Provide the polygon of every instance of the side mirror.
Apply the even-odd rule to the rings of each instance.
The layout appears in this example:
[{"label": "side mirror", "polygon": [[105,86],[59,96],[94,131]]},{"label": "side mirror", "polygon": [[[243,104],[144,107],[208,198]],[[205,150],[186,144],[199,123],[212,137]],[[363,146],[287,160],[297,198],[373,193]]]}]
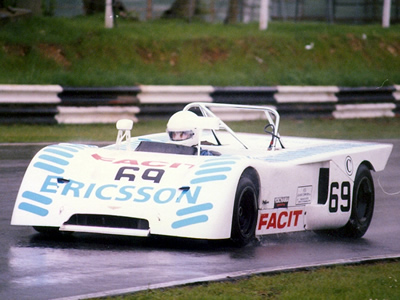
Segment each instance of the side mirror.
[{"label": "side mirror", "polygon": [[116,128],[119,130],[132,130],[133,126],[133,121],[128,119],[120,119],[122,120],[118,120],[116,124]]},{"label": "side mirror", "polygon": [[133,121],[128,119],[122,119],[118,121],[117,120],[116,126],[118,133],[116,141],[117,150],[125,139],[126,147],[127,150],[130,150],[130,145],[131,131],[133,127]]}]

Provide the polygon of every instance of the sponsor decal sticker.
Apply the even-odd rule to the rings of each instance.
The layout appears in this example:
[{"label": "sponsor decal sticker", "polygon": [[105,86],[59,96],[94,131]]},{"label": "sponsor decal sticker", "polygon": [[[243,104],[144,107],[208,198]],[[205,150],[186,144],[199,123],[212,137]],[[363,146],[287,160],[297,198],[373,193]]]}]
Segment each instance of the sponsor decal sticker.
[{"label": "sponsor decal sticker", "polygon": [[284,196],[286,197],[278,197],[274,198],[274,208],[287,208],[288,206],[289,200],[289,196]]},{"label": "sponsor decal sticker", "polygon": [[346,172],[350,177],[353,173],[353,162],[351,157],[349,156],[347,156],[345,160],[345,168]]},{"label": "sponsor decal sticker", "polygon": [[302,205],[309,204],[311,203],[312,195],[312,186],[300,186],[302,187],[298,187],[297,191],[296,200],[296,205]]},{"label": "sponsor decal sticker", "polygon": [[267,234],[283,232],[297,231],[302,230],[304,226],[303,211],[302,209],[278,209],[280,210],[268,211],[260,212],[258,220],[257,230],[257,234]]}]

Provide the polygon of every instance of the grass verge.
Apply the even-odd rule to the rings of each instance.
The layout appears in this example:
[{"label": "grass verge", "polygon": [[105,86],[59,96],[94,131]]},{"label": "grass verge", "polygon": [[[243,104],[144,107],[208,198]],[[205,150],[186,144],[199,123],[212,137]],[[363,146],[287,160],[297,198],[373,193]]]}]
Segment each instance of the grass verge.
[{"label": "grass verge", "polygon": [[[73,18],[38,17],[2,25],[0,32],[0,84],[58,84],[66,86],[111,86],[147,84],[164,85],[264,86],[287,85],[379,86],[400,83],[400,24],[385,29],[378,25],[331,25],[324,23],[271,22],[267,31],[258,31],[258,24],[223,25],[198,22],[187,23],[182,21],[160,20],[149,22],[134,22],[120,19],[117,28],[104,29],[104,17],[99,15]],[[312,49],[307,50],[305,45],[312,45]]]}]

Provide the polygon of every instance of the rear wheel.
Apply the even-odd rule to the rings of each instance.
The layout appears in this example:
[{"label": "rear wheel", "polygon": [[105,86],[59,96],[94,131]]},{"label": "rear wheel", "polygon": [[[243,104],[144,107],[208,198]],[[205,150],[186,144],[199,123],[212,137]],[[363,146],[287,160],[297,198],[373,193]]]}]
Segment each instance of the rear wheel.
[{"label": "rear wheel", "polygon": [[372,177],[370,171],[366,165],[361,165],[357,171],[353,189],[353,196],[351,214],[348,223],[344,226],[338,229],[317,231],[317,233],[348,238],[361,238],[366,232],[372,219],[374,207],[374,186]]},{"label": "rear wheel", "polygon": [[252,177],[247,174],[243,174],[240,179],[238,185],[236,193],[233,213],[231,235],[231,239],[235,245],[239,246],[243,246],[247,244],[252,241],[255,237],[255,231],[257,219],[257,191],[256,186],[252,179]]},{"label": "rear wheel", "polygon": [[351,215],[349,220],[347,224],[343,227],[338,230],[339,234],[344,237],[359,238],[363,236],[366,232],[369,226],[372,219],[373,214],[375,197],[373,180],[370,171],[366,165],[361,165],[357,171],[353,191],[353,198]]}]

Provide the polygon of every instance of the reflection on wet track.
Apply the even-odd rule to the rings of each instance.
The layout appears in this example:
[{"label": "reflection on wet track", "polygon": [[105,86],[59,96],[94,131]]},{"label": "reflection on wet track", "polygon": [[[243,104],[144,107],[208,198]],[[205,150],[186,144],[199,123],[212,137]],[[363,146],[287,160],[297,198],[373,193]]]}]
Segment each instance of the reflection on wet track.
[{"label": "reflection on wet track", "polygon": [[15,198],[25,170],[31,158],[41,146],[34,145],[0,146],[0,183],[1,187],[0,236],[0,299],[52,299],[85,295],[106,294],[111,291],[118,293],[171,283],[181,283],[208,278],[263,271],[307,265],[314,265],[376,257],[395,256],[400,253],[400,220],[397,215],[400,208],[400,195],[391,195],[384,193],[377,183],[378,177],[384,190],[393,193],[400,190],[400,141],[389,141],[395,144],[394,150],[385,171],[374,176],[376,191],[376,206],[373,220],[367,234],[361,240],[336,240],[318,235],[312,232],[305,232],[266,236],[260,241],[242,248],[233,248],[223,243],[210,243],[203,241],[196,241],[155,237],[150,239],[82,234],[66,235],[56,239],[37,234],[32,228],[9,226]]}]

